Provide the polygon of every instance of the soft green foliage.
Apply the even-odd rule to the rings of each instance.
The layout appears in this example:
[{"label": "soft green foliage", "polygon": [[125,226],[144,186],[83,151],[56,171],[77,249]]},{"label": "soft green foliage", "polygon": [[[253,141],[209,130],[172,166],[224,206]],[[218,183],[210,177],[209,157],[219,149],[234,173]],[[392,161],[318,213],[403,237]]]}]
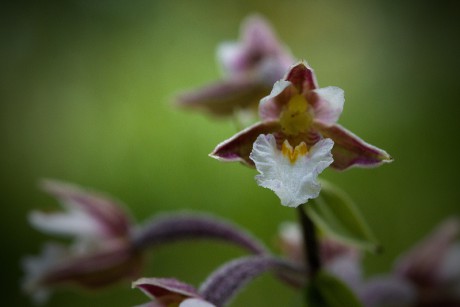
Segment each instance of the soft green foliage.
[{"label": "soft green foliage", "polygon": [[322,271],[321,270],[307,286],[305,291],[306,295],[307,307],[341,307],[345,306],[350,307],[361,307],[362,305],[350,289],[342,282],[338,279]]},{"label": "soft green foliage", "polygon": [[376,252],[379,246],[374,236],[363,217],[358,208],[347,194],[339,188],[328,182],[323,180],[321,193],[318,198],[314,199],[307,207],[307,213],[317,226],[327,234],[345,243],[349,243]]}]

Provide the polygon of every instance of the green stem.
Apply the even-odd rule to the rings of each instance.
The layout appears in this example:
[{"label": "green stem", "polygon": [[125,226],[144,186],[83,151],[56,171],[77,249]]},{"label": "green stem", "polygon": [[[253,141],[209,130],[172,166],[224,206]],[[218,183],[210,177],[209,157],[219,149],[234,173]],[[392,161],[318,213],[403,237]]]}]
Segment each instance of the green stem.
[{"label": "green stem", "polygon": [[305,212],[302,205],[298,207],[299,219],[302,227],[303,239],[304,237],[305,259],[307,266],[308,264],[310,278],[313,279],[321,267],[321,262],[319,252],[319,244],[317,238],[316,231],[314,225],[312,221]]}]

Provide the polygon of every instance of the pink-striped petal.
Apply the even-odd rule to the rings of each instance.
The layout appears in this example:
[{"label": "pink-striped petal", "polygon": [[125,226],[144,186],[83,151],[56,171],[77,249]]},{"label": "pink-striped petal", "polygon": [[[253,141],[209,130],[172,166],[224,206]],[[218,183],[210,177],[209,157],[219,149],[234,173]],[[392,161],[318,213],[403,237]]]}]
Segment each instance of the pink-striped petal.
[{"label": "pink-striped petal", "polygon": [[393,161],[392,157],[385,151],[367,143],[351,132],[341,126],[336,124],[330,125],[320,121],[315,120],[313,124],[316,129],[320,132],[323,137],[330,138],[334,141],[335,144],[332,150],[334,161],[331,166],[339,170],[344,170],[348,168],[356,166],[361,167],[374,167]]},{"label": "pink-striped petal", "polygon": [[343,110],[344,102],[344,91],[338,87],[330,86],[324,88],[316,89],[310,92],[308,96],[308,100],[312,105],[314,109],[314,118],[328,124],[334,124],[339,118]]},{"label": "pink-striped petal", "polygon": [[154,307],[165,307],[169,306],[190,307],[214,307],[216,306],[204,300],[194,287],[188,284],[172,278],[142,278],[132,283],[132,288],[138,288],[153,300],[152,302],[145,304],[145,306]]},{"label": "pink-striped petal", "polygon": [[278,80],[274,85],[272,90],[270,94],[262,99],[261,100],[259,106],[259,115],[262,121],[278,120],[283,110],[285,105],[289,102],[290,98],[296,94],[296,90],[292,83],[288,81],[284,80]]},{"label": "pink-striped petal", "polygon": [[182,301],[187,298],[199,298],[200,296],[197,291],[194,287],[188,284],[182,282],[173,278],[141,278],[136,281],[132,283],[132,287],[140,289],[143,292],[149,297],[157,300],[165,304],[169,304],[178,303]]},{"label": "pink-striped petal", "polygon": [[305,94],[314,89],[318,88],[318,83],[317,85],[316,77],[312,68],[305,62],[301,61],[291,67],[284,80],[290,81],[297,89],[299,94]]},{"label": "pink-striped petal", "polygon": [[210,155],[212,157],[219,160],[227,162],[232,162],[237,161],[242,162],[250,166],[254,166],[253,161],[249,157],[253,147],[253,144],[259,135],[264,134],[269,134],[280,130],[279,122],[275,121],[270,121],[268,122],[263,122],[257,123],[250,127],[249,127],[238,133],[229,139],[219,144]]}]

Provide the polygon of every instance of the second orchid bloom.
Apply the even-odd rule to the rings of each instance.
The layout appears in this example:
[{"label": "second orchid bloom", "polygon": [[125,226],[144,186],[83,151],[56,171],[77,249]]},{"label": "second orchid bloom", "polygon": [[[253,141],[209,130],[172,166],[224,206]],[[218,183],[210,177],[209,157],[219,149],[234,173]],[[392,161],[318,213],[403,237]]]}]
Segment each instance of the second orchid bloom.
[{"label": "second orchid bloom", "polygon": [[283,206],[296,207],[318,196],[321,187],[317,179],[318,175],[330,165],[337,170],[344,170],[354,166],[365,167],[373,167],[393,160],[387,152],[367,143],[352,133],[336,123],[343,109],[344,101],[344,91],[337,87],[319,88],[312,68],[302,61],[291,67],[284,79],[277,81],[272,90],[271,94],[261,100],[259,106],[259,114],[261,121],[235,135],[217,146],[210,156],[223,161],[240,161],[250,166],[255,166],[260,174],[255,177],[260,186],[273,190],[278,195]]},{"label": "second orchid bloom", "polygon": [[245,19],[241,26],[240,40],[236,42],[227,42],[220,44],[217,50],[217,59],[224,75],[222,79],[197,89],[184,92],[177,97],[178,104],[185,108],[202,110],[216,116],[227,117],[246,113],[252,117],[257,110],[257,106],[260,100],[269,93],[273,83],[283,76],[285,72],[295,61],[288,48],[278,40],[274,31],[268,22],[262,17],[258,15],[252,15]]}]

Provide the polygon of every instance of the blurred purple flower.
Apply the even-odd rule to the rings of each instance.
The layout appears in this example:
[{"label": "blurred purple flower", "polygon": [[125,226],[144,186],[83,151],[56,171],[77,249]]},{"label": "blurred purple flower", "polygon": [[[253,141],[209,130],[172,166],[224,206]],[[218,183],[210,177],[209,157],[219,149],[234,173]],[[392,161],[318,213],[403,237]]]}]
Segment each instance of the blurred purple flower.
[{"label": "blurred purple flower", "polygon": [[29,220],[32,225],[38,229],[46,233],[73,237],[79,240],[88,241],[100,241],[104,239],[121,238],[125,238],[129,236],[133,225],[132,220],[128,213],[123,209],[124,205],[104,195],[94,192],[83,190],[76,186],[55,181],[47,180],[42,183],[43,190],[58,199],[66,212],[45,213],[37,211],[33,211],[29,216]]},{"label": "blurred purple flower", "polygon": [[48,243],[44,247],[42,255],[23,259],[23,266],[26,272],[26,276],[23,285],[25,291],[31,295],[36,303],[44,303],[48,297],[51,289],[64,286],[78,286],[86,289],[93,290],[110,285],[124,279],[131,279],[139,275],[143,263],[140,252],[133,249],[123,241],[117,242],[108,242],[96,249],[83,253],[67,247],[60,245]]},{"label": "blurred purple flower", "polygon": [[360,299],[365,307],[415,307],[417,295],[414,285],[405,279],[390,275],[383,275],[381,276],[372,277],[364,281],[355,289],[354,289],[357,295]]},{"label": "blurred purple flower", "polygon": [[404,254],[396,261],[393,272],[389,274],[371,278],[361,285],[358,290],[358,294],[366,306],[372,307],[395,306],[428,307],[460,307],[460,244],[458,240],[460,233],[460,221],[456,218],[449,218],[443,222],[428,236]]},{"label": "blurred purple flower", "polygon": [[260,16],[254,14],[243,21],[239,42],[227,42],[220,45],[217,51],[217,57],[224,74],[223,79],[199,89],[183,93],[177,98],[179,105],[188,108],[198,108],[218,116],[233,116],[237,111],[244,110],[256,111],[260,99],[268,94],[274,82],[282,77],[289,67],[295,61],[289,51],[277,39],[268,22]]},{"label": "blurred purple flower", "polygon": [[414,247],[400,257],[396,263],[394,271],[394,275],[408,280],[416,286],[417,290],[417,306],[460,306],[460,220],[457,218],[450,218],[441,223],[434,231]]},{"label": "blurred purple flower", "polygon": [[78,187],[54,181],[44,181],[43,189],[58,199],[67,212],[51,213],[32,212],[29,217],[30,223],[38,229],[46,233],[66,236],[74,238],[74,242],[70,247],[54,244],[45,245],[42,255],[33,257],[28,257],[23,260],[23,264],[26,275],[23,285],[25,291],[31,294],[37,302],[43,302],[47,298],[49,289],[64,285],[77,285],[89,289],[93,289],[111,284],[119,280],[136,276],[139,272],[142,264],[140,252],[134,248],[130,241],[131,232],[133,225],[130,217],[117,202],[104,196],[79,189]]},{"label": "blurred purple flower", "polygon": [[[267,73],[260,76],[271,85],[282,76],[293,62],[293,58],[288,49],[279,42],[273,30],[267,20],[259,15],[253,15],[246,18],[241,25],[240,42],[227,42],[223,43],[218,47],[217,56],[219,61],[222,66],[224,73],[230,76],[256,75],[261,72]],[[263,68],[271,68],[264,71]]]}]

